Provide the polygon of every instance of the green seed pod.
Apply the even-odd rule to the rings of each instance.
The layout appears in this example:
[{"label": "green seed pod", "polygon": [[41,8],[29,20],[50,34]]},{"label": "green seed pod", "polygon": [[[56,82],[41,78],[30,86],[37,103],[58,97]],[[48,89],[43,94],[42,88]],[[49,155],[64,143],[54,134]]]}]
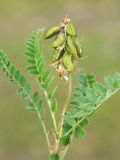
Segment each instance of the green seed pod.
[{"label": "green seed pod", "polygon": [[73,71],[74,65],[72,61],[72,55],[67,52],[65,52],[63,56],[63,62],[68,72],[69,72]]},{"label": "green seed pod", "polygon": [[83,54],[83,49],[81,44],[78,39],[75,39],[75,44],[77,52],[78,57],[81,58]]},{"label": "green seed pod", "polygon": [[71,22],[67,24],[69,25],[66,26],[66,33],[72,36],[76,36],[76,32],[74,27],[72,23]]},{"label": "green seed pod", "polygon": [[69,37],[68,35],[67,40],[67,44],[66,49],[70,54],[77,55],[77,52],[76,47],[70,35]]},{"label": "green seed pod", "polygon": [[61,51],[57,49],[56,48],[53,54],[53,63],[59,61],[61,58],[63,54],[63,51]]},{"label": "green seed pod", "polygon": [[53,42],[52,46],[54,47],[52,48],[57,48],[59,46],[63,45],[63,44],[65,41],[65,36],[63,32],[60,32],[57,37],[57,39]]},{"label": "green seed pod", "polygon": [[44,37],[46,39],[48,39],[56,35],[60,29],[58,26],[53,26],[55,27],[51,27],[45,32]]}]

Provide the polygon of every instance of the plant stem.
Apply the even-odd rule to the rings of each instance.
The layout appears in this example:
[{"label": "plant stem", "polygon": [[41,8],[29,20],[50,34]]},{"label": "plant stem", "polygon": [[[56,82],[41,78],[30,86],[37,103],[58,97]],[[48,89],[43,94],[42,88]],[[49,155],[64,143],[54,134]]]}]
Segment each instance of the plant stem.
[{"label": "plant stem", "polygon": [[48,96],[48,94],[46,90],[44,90],[44,94],[48,104],[52,118],[55,130],[56,132],[57,130],[57,125],[54,113],[51,111],[52,105],[50,100]]},{"label": "plant stem", "polygon": [[[54,127],[55,131],[57,130],[57,125],[54,113],[52,112],[51,111],[52,105],[50,100],[46,89],[43,90],[42,88],[43,92],[44,92],[44,96],[48,105],[51,115]],[[38,84],[39,84],[39,80],[37,79],[38,80]],[[38,86],[41,88],[41,85]],[[43,80],[42,83],[44,83]]]},{"label": "plant stem", "polygon": [[66,154],[69,148],[69,144],[67,147],[66,145],[62,158],[59,160],[64,160]]},{"label": "plant stem", "polygon": [[64,118],[68,104],[71,97],[72,85],[71,74],[69,74],[68,81],[68,87],[67,92],[67,96],[63,109],[60,123],[60,127],[59,136],[56,142],[55,147],[55,152],[57,152],[59,147],[60,139],[60,138],[62,135],[63,130]]},{"label": "plant stem", "polygon": [[46,138],[49,150],[50,150],[51,146],[50,141],[46,127],[44,121],[43,121],[39,112],[37,108],[36,103],[35,105],[31,98],[29,95],[29,98],[33,103],[37,111],[38,117],[42,125]]}]

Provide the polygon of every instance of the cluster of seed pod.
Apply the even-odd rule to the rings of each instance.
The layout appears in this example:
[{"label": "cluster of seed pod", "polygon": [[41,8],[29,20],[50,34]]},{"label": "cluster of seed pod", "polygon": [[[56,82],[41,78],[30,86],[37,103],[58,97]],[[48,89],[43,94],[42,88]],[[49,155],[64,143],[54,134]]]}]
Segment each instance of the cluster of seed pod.
[{"label": "cluster of seed pod", "polygon": [[45,32],[44,37],[46,39],[48,39],[54,36],[55,36],[55,40],[53,42],[52,47],[54,48],[54,52],[52,58],[53,56],[53,61],[52,66],[56,67],[56,68],[58,72],[60,77],[62,77],[66,76],[69,72],[73,71],[74,65],[75,67],[75,62],[77,57],[80,58],[82,57],[82,53],[83,53],[81,44],[78,39],[77,36],[75,29],[69,17],[67,15],[62,21],[60,24],[60,26],[55,26],[51,27]]}]

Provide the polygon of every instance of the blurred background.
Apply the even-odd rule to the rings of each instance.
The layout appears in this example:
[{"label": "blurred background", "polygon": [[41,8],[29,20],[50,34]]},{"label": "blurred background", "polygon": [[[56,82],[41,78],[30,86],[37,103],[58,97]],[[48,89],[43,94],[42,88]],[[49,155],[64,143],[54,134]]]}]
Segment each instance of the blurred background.
[{"label": "blurred background", "polygon": [[[24,42],[30,33],[40,27],[48,27],[52,25],[57,25],[66,14],[70,16],[82,41],[84,48],[84,56],[89,57],[80,63],[80,68],[84,68],[88,72],[94,72],[97,76],[97,80],[102,81],[105,75],[113,75],[116,71],[120,71],[120,0],[43,0],[23,0],[19,1],[13,0],[0,0],[0,48],[4,49],[8,55],[20,70],[30,78],[35,88],[38,88],[33,78],[27,74],[28,73],[24,70],[25,64],[25,58],[23,54],[24,50]],[[0,70],[0,160],[47,160],[47,151],[46,142],[36,115],[24,109],[25,103],[20,100],[16,93],[16,87],[10,85],[9,81],[5,78],[4,74]],[[86,137],[79,140],[75,140],[65,160],[89,160],[120,160],[120,123],[119,125],[120,117],[120,93],[117,93],[98,110],[91,119],[91,122],[87,129],[88,133]],[[62,105],[65,98],[65,92],[59,86],[57,96],[60,105]],[[48,66],[52,50],[45,48],[44,51],[45,57]],[[65,86],[65,82],[60,80],[56,77],[56,83],[60,86]],[[75,81],[78,72],[76,70],[73,76]],[[45,42],[44,46],[46,45],[50,47],[50,43]]]}]

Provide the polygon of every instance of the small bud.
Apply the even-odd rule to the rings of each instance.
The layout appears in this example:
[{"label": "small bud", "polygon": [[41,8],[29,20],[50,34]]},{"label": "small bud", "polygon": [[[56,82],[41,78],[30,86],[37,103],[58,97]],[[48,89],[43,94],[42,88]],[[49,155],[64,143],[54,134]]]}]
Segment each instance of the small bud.
[{"label": "small bud", "polygon": [[58,26],[55,26],[50,28],[45,32],[44,37],[46,39],[48,39],[56,35],[60,29]]},{"label": "small bud", "polygon": [[75,39],[75,44],[77,52],[78,57],[81,58],[83,54],[83,49],[81,44],[78,39]]},{"label": "small bud", "polygon": [[68,35],[67,40],[67,44],[66,49],[70,54],[77,55],[77,51],[74,43],[70,35],[69,37]]},{"label": "small bud", "polygon": [[72,23],[71,22],[67,24],[69,25],[66,26],[66,33],[72,36],[76,36],[76,32],[74,27]]},{"label": "small bud", "polygon": [[68,72],[71,72],[73,70],[74,66],[74,65],[72,61],[72,55],[67,52],[65,52],[63,56],[63,62]]},{"label": "small bud", "polygon": [[65,16],[64,20],[63,18],[63,23],[66,25],[67,24],[71,21],[69,17],[67,16]]},{"label": "small bud", "polygon": [[52,46],[54,47],[52,48],[57,48],[59,46],[63,45],[65,41],[65,36],[63,32],[60,32],[57,37],[57,39],[53,42]]}]

